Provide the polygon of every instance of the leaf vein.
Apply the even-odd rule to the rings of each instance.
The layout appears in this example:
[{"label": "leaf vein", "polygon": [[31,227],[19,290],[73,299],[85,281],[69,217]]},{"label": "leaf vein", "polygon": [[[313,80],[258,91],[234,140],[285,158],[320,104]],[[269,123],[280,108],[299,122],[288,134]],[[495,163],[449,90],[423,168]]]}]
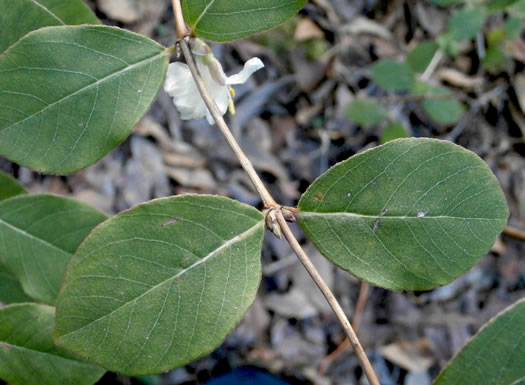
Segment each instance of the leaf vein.
[{"label": "leaf vein", "polygon": [[[253,226],[242,233],[232,238],[224,243],[219,247],[209,253],[209,254],[190,265],[176,274],[151,287],[133,300],[134,302],[150,293],[152,291],[166,283],[179,277],[198,266],[205,263],[210,259],[217,255],[224,249],[230,246],[236,242],[244,239],[250,235],[263,225],[264,221],[260,221]],[[109,313],[98,318],[80,328],[59,336],[58,339],[62,339],[69,335],[76,334],[89,326],[95,322],[99,321],[114,313],[125,305],[118,307]]]}]

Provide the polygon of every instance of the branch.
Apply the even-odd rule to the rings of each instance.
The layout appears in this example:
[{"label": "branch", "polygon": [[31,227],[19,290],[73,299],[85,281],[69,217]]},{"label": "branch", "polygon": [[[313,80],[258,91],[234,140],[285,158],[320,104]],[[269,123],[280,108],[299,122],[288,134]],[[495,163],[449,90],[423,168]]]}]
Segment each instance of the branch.
[{"label": "branch", "polygon": [[191,35],[185,23],[181,6],[180,0],[172,0],[172,5],[175,22],[177,40],[180,40],[187,36]]},{"label": "branch", "polygon": [[[368,294],[369,286],[368,282],[362,281],[360,290],[352,322],[352,326],[355,332],[358,333],[362,315],[366,304]],[[350,345],[349,339],[345,339],[342,343],[338,345],[336,349],[323,359],[320,365],[319,369],[319,373],[323,376],[330,364],[340,355],[345,352]]]},{"label": "branch", "polygon": [[337,300],[307,255],[302,248],[292,232],[280,209],[277,213],[277,220],[286,239],[299,259],[323,294],[342,326],[349,340],[353,347],[368,380],[371,385],[380,385],[379,381],[353,328]]},{"label": "branch", "polygon": [[205,103],[221,132],[238,159],[241,165],[248,175],[254,185],[264,204],[265,208],[272,208],[278,206],[273,198],[264,185],[262,181],[258,176],[253,166],[238,144],[231,132],[217,106],[214,99],[210,95],[206,87],[198,70],[189,46],[186,40],[183,39],[179,42],[187,64],[191,72],[198,89]]},{"label": "branch", "polygon": [[[376,375],[349,321],[340,305],[331,291],[293,234],[283,214],[281,206],[277,204],[262,182],[252,164],[243,151],[232,134],[217,106],[202,79],[186,39],[182,38],[179,41],[184,57],[199,91],[214,120],[255,187],[269,213],[274,212],[281,231],[299,259],[323,294],[336,315],[351,343],[365,373],[371,385],[380,385]],[[181,29],[180,24],[185,25],[179,0],[172,0],[177,26],[177,37]]]}]

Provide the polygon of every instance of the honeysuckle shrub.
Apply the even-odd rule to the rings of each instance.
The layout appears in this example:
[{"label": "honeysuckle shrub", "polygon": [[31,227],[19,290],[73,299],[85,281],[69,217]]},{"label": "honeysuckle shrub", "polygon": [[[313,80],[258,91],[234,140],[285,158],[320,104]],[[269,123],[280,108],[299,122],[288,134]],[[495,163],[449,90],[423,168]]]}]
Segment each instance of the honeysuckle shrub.
[{"label": "honeysuckle shrub", "polygon": [[[48,384],[93,384],[108,370],[130,375],[161,373],[188,363],[212,351],[226,338],[253,302],[261,277],[260,256],[266,219],[260,210],[225,197],[206,195],[184,195],[157,199],[137,206],[110,218],[84,203],[53,195],[27,195],[17,182],[5,174],[0,175],[0,301],[7,305],[0,309],[0,378],[13,385]],[[127,138],[164,83],[183,119],[206,117],[213,123],[183,64],[168,64],[173,49],[121,28],[103,26],[80,0],[0,0],[0,9],[6,10],[0,32],[0,155],[32,170],[53,174],[69,174],[93,164]],[[359,154],[330,168],[307,189],[294,212],[301,229],[329,261],[363,280],[393,290],[426,290],[447,284],[466,272],[486,254],[505,225],[510,212],[496,177],[479,156],[450,142],[419,137],[394,140]],[[202,39],[225,42],[268,30],[294,16],[305,4],[305,0],[279,1],[214,0],[201,2],[183,1],[183,13],[192,34],[190,40],[199,68],[222,112],[234,112],[231,84],[239,83],[264,64],[258,59],[249,62],[242,73],[228,78]],[[525,376],[522,360],[525,344],[513,337],[525,334],[522,301],[496,318],[474,338],[437,379],[438,385],[460,383],[467,377],[479,384],[489,384],[499,370],[499,384],[518,384]],[[377,83],[399,90],[414,86],[412,73],[422,66],[408,70],[397,62],[377,63]],[[369,112],[381,109],[370,103],[354,110],[362,115],[363,123],[376,119]],[[389,68],[399,75],[394,83],[383,75]],[[485,348],[486,344],[497,338],[497,350]]]}]

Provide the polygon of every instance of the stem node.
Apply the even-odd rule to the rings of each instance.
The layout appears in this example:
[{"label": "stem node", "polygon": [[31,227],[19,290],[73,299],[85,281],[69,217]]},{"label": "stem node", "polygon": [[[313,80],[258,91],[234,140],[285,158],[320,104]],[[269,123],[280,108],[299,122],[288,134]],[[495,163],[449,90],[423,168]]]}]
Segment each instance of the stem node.
[{"label": "stem node", "polygon": [[266,226],[268,230],[274,234],[277,238],[281,239],[282,237],[282,233],[281,228],[278,222],[276,212],[281,208],[269,208],[271,209],[264,210],[263,213],[265,217]]}]

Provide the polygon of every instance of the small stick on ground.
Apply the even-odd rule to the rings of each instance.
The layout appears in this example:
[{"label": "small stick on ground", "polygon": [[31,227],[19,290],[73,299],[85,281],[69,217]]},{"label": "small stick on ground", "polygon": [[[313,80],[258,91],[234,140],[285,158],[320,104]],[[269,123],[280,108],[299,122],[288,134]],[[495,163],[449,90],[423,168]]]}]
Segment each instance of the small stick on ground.
[{"label": "small stick on ground", "polygon": [[503,231],[504,234],[517,239],[520,240],[525,241],[525,230],[521,230],[517,228],[510,226],[506,226]]}]

